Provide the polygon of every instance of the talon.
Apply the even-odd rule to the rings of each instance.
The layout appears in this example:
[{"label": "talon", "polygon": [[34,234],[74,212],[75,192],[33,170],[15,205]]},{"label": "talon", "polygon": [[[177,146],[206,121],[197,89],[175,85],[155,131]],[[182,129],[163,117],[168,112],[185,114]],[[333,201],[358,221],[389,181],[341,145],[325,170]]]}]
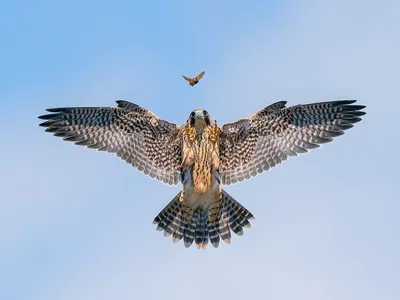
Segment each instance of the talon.
[{"label": "talon", "polygon": [[195,139],[195,128],[192,128],[187,126],[186,128],[186,132],[188,139],[190,143],[193,143]]},{"label": "talon", "polygon": [[193,128],[189,128],[188,134],[189,136],[189,141],[192,142],[195,140],[195,129]]}]

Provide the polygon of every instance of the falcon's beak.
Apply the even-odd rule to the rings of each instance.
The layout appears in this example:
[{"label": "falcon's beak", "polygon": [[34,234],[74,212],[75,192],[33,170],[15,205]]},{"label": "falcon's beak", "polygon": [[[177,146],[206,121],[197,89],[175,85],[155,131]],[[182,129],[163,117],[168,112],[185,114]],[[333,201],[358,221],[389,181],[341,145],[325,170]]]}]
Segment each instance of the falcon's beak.
[{"label": "falcon's beak", "polygon": [[202,111],[197,111],[199,112],[196,112],[195,116],[195,120],[202,119],[206,118],[205,117]]},{"label": "falcon's beak", "polygon": [[206,126],[205,116],[203,112],[201,111],[197,111],[195,114],[194,118],[195,120],[195,126],[198,127],[202,127]]}]

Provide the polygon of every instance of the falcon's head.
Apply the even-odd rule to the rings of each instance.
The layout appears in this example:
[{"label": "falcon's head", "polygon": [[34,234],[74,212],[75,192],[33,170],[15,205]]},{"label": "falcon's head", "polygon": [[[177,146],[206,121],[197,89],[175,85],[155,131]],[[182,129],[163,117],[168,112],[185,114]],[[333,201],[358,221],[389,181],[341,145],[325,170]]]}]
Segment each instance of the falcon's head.
[{"label": "falcon's head", "polygon": [[188,121],[190,125],[190,127],[201,128],[212,125],[211,124],[211,120],[209,115],[207,111],[202,109],[200,109],[192,111],[189,117]]}]

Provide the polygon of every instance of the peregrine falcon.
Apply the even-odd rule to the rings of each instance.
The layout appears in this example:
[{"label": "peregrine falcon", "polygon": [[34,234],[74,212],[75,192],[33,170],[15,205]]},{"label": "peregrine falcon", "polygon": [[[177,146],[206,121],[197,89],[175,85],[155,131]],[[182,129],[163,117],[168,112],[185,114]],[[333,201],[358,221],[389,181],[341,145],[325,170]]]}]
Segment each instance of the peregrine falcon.
[{"label": "peregrine falcon", "polygon": [[196,247],[205,249],[209,241],[217,248],[221,239],[230,244],[232,231],[238,235],[242,235],[244,226],[249,228],[253,215],[221,188],[221,185],[230,185],[248,179],[268,170],[291,157],[318,147],[321,144],[329,142],[360,121],[365,112],[361,111],[365,106],[355,105],[356,100],[346,100],[316,103],[286,107],[286,101],[277,102],[264,108],[248,118],[219,127],[216,121],[212,121],[208,112],[202,108],[191,112],[185,124],[180,126],[161,119],[147,109],[127,101],[119,100],[116,107],[75,107],[46,109],[51,113],[38,117],[47,121],[39,124],[54,135],[83,146],[115,154],[145,174],[170,185],[182,184],[182,189],[162,211],[154,219],[158,231],[164,231],[165,236],[171,235],[174,242],[182,240],[187,248],[195,241]]},{"label": "peregrine falcon", "polygon": [[194,78],[190,78],[183,75],[182,76],[185,80],[189,82],[189,83],[192,87],[197,84],[200,80],[205,74],[204,70],[203,72],[201,72],[198,76]]}]

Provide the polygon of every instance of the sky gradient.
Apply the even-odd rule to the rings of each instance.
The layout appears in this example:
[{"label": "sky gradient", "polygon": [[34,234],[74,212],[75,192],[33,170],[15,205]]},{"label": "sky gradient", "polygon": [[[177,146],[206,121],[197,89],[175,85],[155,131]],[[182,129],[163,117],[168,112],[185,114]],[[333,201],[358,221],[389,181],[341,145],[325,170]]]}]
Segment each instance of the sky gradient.
[{"label": "sky gradient", "polygon": [[[400,299],[399,183],[397,151],[400,145],[397,115],[400,108],[398,86],[400,42],[398,38],[400,4],[395,1],[261,1],[156,1],[152,2],[136,1],[10,1],[2,5],[0,24],[0,87],[2,142],[0,153],[0,299],[14,300],[191,299],[304,299],[311,300]],[[288,161],[251,180],[225,189],[257,218],[241,237],[233,236],[231,245],[221,243],[219,248],[202,251],[176,244],[155,230],[152,219],[178,192],[180,187],[169,187],[142,174],[114,156],[75,146],[45,133],[37,118],[46,108],[64,106],[114,106],[117,99],[125,99],[145,107],[164,119],[183,125],[192,109],[204,108],[221,124],[243,118],[276,101],[287,100],[289,105],[341,99],[355,99],[367,106],[365,119],[332,143]],[[194,76],[203,70],[207,73],[193,89],[180,76]]]}]

